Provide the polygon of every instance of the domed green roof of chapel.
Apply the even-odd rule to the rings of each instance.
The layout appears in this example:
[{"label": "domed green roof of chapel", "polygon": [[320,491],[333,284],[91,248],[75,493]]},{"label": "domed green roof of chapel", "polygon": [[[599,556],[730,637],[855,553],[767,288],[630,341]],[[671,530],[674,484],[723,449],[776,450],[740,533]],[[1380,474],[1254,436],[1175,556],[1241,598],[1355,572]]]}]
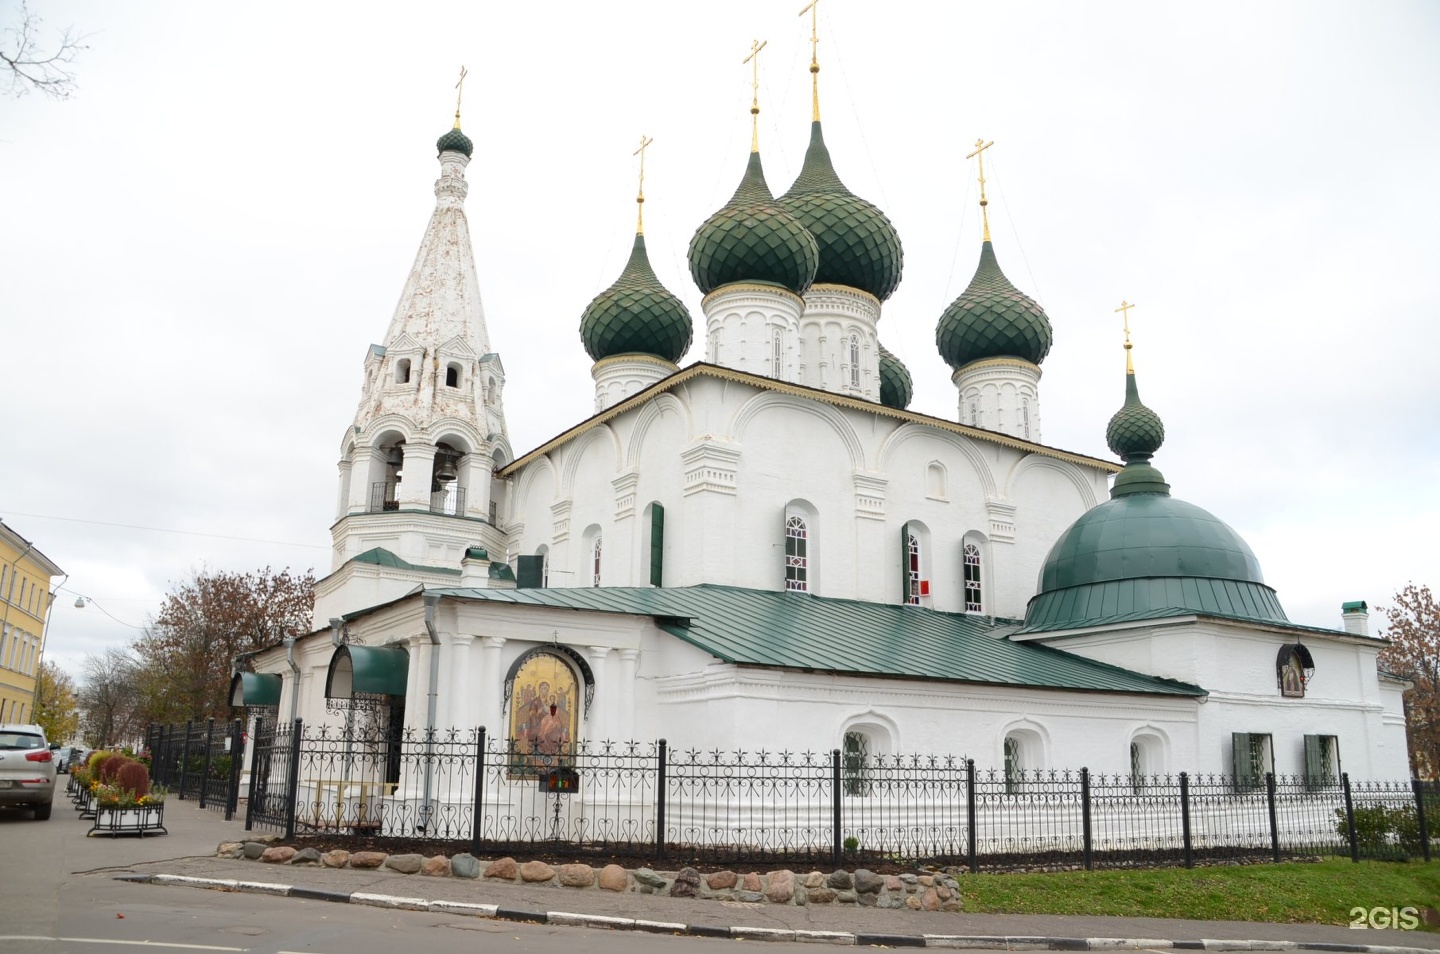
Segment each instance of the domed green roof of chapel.
[{"label": "domed green roof of chapel", "polygon": [[937,324],[936,337],[937,347],[943,359],[955,370],[974,361],[997,357],[1017,357],[1038,366],[1049,352],[1053,338],[1051,325],[1044,311],[1032,298],[1015,288],[1000,269],[991,242],[987,239],[983,244],[977,269],[968,287],[943,313]]},{"label": "domed green roof of chapel", "polygon": [[814,282],[840,285],[863,290],[883,301],[893,293],[900,280],[903,262],[903,252],[896,228],[878,207],[850,192],[837,176],[823,138],[820,120],[812,121],[810,140],[800,174],[788,192],[777,200],[779,205],[798,219],[816,240],[819,254]]},{"label": "domed green roof of chapel", "polygon": [[1163,425],[1158,416],[1139,401],[1133,370],[1127,372],[1125,405],[1111,420],[1106,432],[1111,448],[1127,462],[1111,489],[1111,499],[1086,512],[1061,535],[1045,559],[1039,578],[1039,591],[1027,607],[1026,626],[1050,630],[1079,628],[1119,617],[1155,617],[1209,614],[1280,623],[1288,620],[1273,589],[1266,585],[1254,553],[1235,530],[1202,508],[1172,497],[1161,473],[1148,462],[1163,441]]},{"label": "domed green roof of chapel", "polygon": [[693,334],[693,320],[683,302],[663,286],[655,275],[648,260],[643,234],[637,233],[629,260],[621,274],[613,284],[594,298],[584,311],[580,325],[580,335],[586,351],[596,361],[619,354],[638,353],[654,355],[672,363],[677,362],[689,347]]},{"label": "domed green roof of chapel", "polygon": [[726,284],[748,282],[776,285],[801,295],[814,280],[818,257],[816,242],[799,220],[776,204],[765,180],[758,151],[752,151],[743,177],[733,197],[697,229],[690,243],[688,257],[692,277],[701,291],[707,293]]},{"label": "domed green roof of chapel", "polygon": [[902,410],[907,407],[913,397],[913,386],[911,377],[905,365],[894,355],[880,345],[878,366],[880,382],[880,401],[882,405]]}]

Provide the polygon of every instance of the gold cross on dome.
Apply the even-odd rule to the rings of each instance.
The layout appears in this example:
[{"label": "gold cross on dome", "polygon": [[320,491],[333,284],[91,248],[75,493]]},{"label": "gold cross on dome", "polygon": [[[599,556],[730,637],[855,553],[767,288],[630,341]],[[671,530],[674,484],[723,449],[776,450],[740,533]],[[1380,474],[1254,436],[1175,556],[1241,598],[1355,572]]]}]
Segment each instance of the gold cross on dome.
[{"label": "gold cross on dome", "polygon": [[758,57],[761,50],[767,45],[768,41],[753,40],[750,54],[742,61],[742,65],[746,63],[752,64],[752,105],[751,109],[752,119],[752,152],[758,152],[758,115],[760,110],[758,104]]},{"label": "gold cross on dome", "polygon": [[818,46],[818,4],[821,0],[811,0],[811,2],[798,13],[803,17],[807,12],[811,14],[812,28],[810,41],[812,49],[812,59],[809,70],[812,74],[812,121],[818,122],[820,118],[818,95],[818,73],[820,69],[818,62],[817,50]]},{"label": "gold cross on dome", "polygon": [[653,143],[653,139],[642,134],[639,147],[631,154],[640,156],[639,171],[639,186],[637,196],[637,234],[643,234],[643,204],[645,200],[643,192],[644,168],[644,157],[646,148]]},{"label": "gold cross on dome", "polygon": [[1127,353],[1127,372],[1133,373],[1133,365],[1130,353],[1133,347],[1130,338],[1130,333],[1128,325],[1128,311],[1136,306],[1123,299],[1121,305],[1113,310],[1117,313],[1121,313],[1123,322],[1125,338],[1124,347]]},{"label": "gold cross on dome", "polygon": [[457,90],[457,103],[455,117],[455,129],[460,129],[461,102],[461,98],[463,94],[463,83],[468,74],[467,70],[463,65],[460,69],[459,78],[455,87]]},{"label": "gold cross on dome", "polygon": [[983,161],[983,152],[994,145],[993,141],[987,143],[982,139],[976,139],[975,150],[967,155],[966,158],[977,158],[978,164],[980,195],[979,203],[982,211],[983,231],[983,241],[989,242],[991,237],[988,225],[988,213],[987,209],[988,203],[985,190],[986,180],[984,176]]}]

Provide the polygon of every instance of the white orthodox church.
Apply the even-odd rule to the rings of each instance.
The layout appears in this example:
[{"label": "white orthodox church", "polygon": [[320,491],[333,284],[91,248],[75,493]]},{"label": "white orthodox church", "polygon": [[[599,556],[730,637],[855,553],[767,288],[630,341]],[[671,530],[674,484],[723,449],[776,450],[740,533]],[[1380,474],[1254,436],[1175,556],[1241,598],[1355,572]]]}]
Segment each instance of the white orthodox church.
[{"label": "white orthodox church", "polygon": [[[911,375],[879,340],[885,302],[902,279],[902,241],[884,212],[846,189],[825,146],[817,102],[803,169],[777,196],[754,146],[732,199],[698,227],[687,251],[691,276],[704,296],[699,317],[656,280],[640,228],[621,276],[582,310],[579,341],[594,360],[595,408],[539,448],[511,448],[504,413],[505,368],[488,335],[464,209],[472,144],[457,124],[439,139],[435,209],[384,339],[365,354],[363,399],[341,438],[332,568],[318,586],[313,634],[254,656],[237,701],[277,701],[279,718],[336,723],[335,702],[380,697],[409,728],[487,726],[491,737],[556,741],[656,739],[691,748],[967,755],[983,766],[1133,772],[1283,773],[1401,779],[1408,774],[1399,681],[1380,671],[1362,603],[1347,604],[1341,630],[1292,625],[1247,544],[1221,520],[1176,498],[1151,460],[1165,437],[1159,417],[1142,404],[1129,366],[1106,435],[1119,463],[1050,447],[1042,441],[1041,366],[1053,342],[1050,318],[1003,274],[987,228],[973,281],[937,320],[936,342],[958,392],[954,417],[910,412]],[[679,366],[697,334],[701,360]]]}]

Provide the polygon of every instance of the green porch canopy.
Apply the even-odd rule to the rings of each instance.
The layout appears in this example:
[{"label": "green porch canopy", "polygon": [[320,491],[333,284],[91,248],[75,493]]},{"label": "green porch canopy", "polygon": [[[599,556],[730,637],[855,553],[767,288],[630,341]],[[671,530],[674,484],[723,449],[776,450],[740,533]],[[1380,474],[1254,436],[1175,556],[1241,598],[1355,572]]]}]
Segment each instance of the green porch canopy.
[{"label": "green porch canopy", "polygon": [[336,648],[328,668],[325,694],[327,699],[347,700],[355,698],[355,694],[405,696],[408,671],[408,653],[400,647],[373,647],[353,645],[341,645]]},{"label": "green porch canopy", "polygon": [[237,707],[241,706],[254,707],[262,706],[278,707],[280,699],[282,678],[279,674],[267,673],[237,673],[232,679],[230,690],[230,704]]}]

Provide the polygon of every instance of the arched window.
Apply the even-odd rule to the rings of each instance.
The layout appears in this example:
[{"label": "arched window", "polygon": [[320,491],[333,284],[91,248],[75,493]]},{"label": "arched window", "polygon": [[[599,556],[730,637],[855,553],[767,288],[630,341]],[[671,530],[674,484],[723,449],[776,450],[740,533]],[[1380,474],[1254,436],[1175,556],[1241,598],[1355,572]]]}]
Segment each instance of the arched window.
[{"label": "arched window", "polygon": [[400,384],[408,383],[410,378],[411,364],[409,358],[402,358],[396,360],[395,367],[395,383]]},{"label": "arched window", "polygon": [[805,592],[809,590],[808,526],[804,517],[796,515],[787,516],[785,531],[786,560],[785,565],[785,590]]},{"label": "arched window", "polygon": [[869,737],[862,731],[852,730],[845,732],[843,739],[843,791],[846,796],[861,796],[870,794],[871,745]]},{"label": "arched window", "polygon": [[1021,410],[1023,436],[1028,439],[1031,435],[1030,408],[1028,398],[1022,399]]},{"label": "arched window", "polygon": [[921,590],[921,549],[918,537],[912,532],[906,532],[906,583],[905,602],[914,605],[920,604]]},{"label": "arched window", "polygon": [[979,547],[972,543],[966,543],[963,550],[965,609],[967,613],[983,613],[983,591],[981,575],[981,555]]},{"label": "arched window", "polygon": [[856,389],[860,388],[860,343],[859,336],[851,334],[849,342],[850,387]]},{"label": "arched window", "polygon": [[1015,735],[1005,737],[1003,746],[1004,766],[1004,779],[1007,794],[1016,794],[1020,791],[1025,767],[1022,758],[1022,749],[1020,741]]},{"label": "arched window", "polygon": [[772,377],[779,379],[782,377],[783,367],[783,332],[777,328],[773,333],[772,342]]},{"label": "arched window", "polygon": [[602,555],[602,538],[597,535],[594,539],[591,556],[592,558],[592,587],[599,587],[601,583]]},{"label": "arched window", "polygon": [[459,364],[452,363],[447,366],[445,383],[447,387],[457,388],[460,384],[461,376],[461,369]]}]

